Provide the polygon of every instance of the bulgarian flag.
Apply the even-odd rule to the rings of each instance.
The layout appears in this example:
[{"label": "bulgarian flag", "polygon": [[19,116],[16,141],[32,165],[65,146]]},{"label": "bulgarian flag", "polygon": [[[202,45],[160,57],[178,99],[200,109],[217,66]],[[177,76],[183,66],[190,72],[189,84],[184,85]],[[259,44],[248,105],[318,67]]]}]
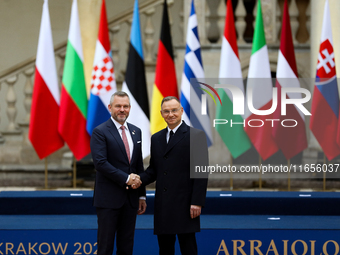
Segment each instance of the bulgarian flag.
[{"label": "bulgarian flag", "polygon": [[174,96],[178,98],[177,84],[173,53],[168,13],[167,2],[168,1],[164,0],[163,16],[162,21],[161,30],[161,34],[159,42],[157,59],[155,79],[155,83],[153,89],[151,112],[150,123],[151,133],[154,134],[167,126],[163,119],[160,113],[161,107],[161,102],[164,97],[170,96]]},{"label": "bulgarian flag", "polygon": [[[276,86],[278,90],[278,103],[276,111],[273,114],[273,119],[280,120],[274,122],[274,126],[272,130],[272,134],[276,143],[283,153],[287,160],[301,152],[307,148],[307,139],[306,135],[304,114],[294,104],[286,104],[286,116],[281,116],[281,92],[282,88],[289,87],[300,88],[295,57],[292,35],[290,24],[287,0],[285,0],[281,33],[281,43],[278,58],[276,79]],[[293,127],[283,127],[280,122],[285,119],[293,119],[298,123]],[[301,93],[288,93],[288,99],[302,99]]]},{"label": "bulgarian flag", "polygon": [[90,137],[86,129],[87,107],[88,102],[87,97],[83,65],[83,56],[80,30],[77,4],[77,0],[73,0],[70,25],[66,52],[62,82],[61,100],[59,122],[59,131],[65,141],[78,161],[90,153]]},{"label": "bulgarian flag", "polygon": [[[232,1],[228,0],[227,4],[225,25],[224,34],[222,41],[219,75],[221,85],[222,84],[227,83],[238,87],[244,94],[244,90],[241,67],[238,51],[234,21],[234,17],[232,5]],[[216,125],[216,129],[233,157],[236,158],[251,148],[251,143],[244,129],[243,125],[236,124],[232,126],[228,124],[221,125]],[[232,95],[229,90],[220,88],[217,93],[221,96],[222,105],[217,104],[216,117],[218,119],[227,119],[229,124],[231,119],[233,123],[242,123],[244,120],[242,115],[233,115],[233,108]]]},{"label": "bulgarian flag", "polygon": [[58,122],[60,98],[58,83],[57,72],[55,62],[54,52],[48,5],[48,1],[44,0],[40,30],[36,62],[34,85],[32,100],[31,112],[29,130],[29,134],[28,136],[39,158],[42,159],[64,146],[64,143],[58,131]]},{"label": "bulgarian flag", "polygon": [[[257,13],[254,34],[252,50],[249,67],[247,85],[247,93],[252,89],[252,104],[254,109],[259,110],[267,110],[271,108],[272,104],[272,89],[271,74],[269,62],[268,51],[266,44],[260,0],[258,0]],[[271,123],[264,119],[271,119],[270,115],[256,115],[252,113],[248,107],[245,107],[246,111],[245,110],[246,120],[245,129],[251,141],[263,160],[265,160],[279,150],[272,136],[272,130]],[[262,126],[261,123],[265,123]]]}]

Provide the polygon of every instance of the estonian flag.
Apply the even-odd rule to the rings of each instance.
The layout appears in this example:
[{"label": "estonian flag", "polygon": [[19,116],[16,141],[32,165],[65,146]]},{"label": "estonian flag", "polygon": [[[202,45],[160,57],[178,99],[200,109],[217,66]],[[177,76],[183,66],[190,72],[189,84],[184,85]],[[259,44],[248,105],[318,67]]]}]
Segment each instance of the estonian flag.
[{"label": "estonian flag", "polygon": [[128,60],[124,84],[123,82],[122,90],[128,94],[130,98],[131,110],[127,121],[141,128],[142,132],[142,145],[143,159],[150,155],[150,130],[149,111],[149,107],[146,83],[144,62],[141,33],[140,24],[138,5],[138,0],[135,0],[134,11],[130,37]]}]

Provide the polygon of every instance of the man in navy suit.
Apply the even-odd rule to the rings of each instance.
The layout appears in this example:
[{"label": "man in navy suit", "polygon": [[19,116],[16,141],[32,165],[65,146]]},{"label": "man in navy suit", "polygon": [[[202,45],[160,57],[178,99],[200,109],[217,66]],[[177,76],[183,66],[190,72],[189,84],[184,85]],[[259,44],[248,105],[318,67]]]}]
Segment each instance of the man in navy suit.
[{"label": "man in navy suit", "polygon": [[154,209],[154,234],[158,236],[159,252],[160,255],[173,255],[175,251],[176,234],[180,245],[181,253],[187,255],[192,255],[197,254],[197,247],[195,233],[200,231],[200,219],[201,209],[205,202],[207,186],[207,175],[195,176],[201,178],[192,178],[191,174],[195,166],[208,166],[208,153],[206,137],[205,133],[201,130],[190,127],[182,120],[183,108],[176,97],[165,97],[162,102],[161,107],[161,114],[168,126],[164,129],[153,135],[151,139],[151,152],[150,165],[145,172],[139,174],[144,186],[156,180],[156,189]]},{"label": "man in navy suit", "polygon": [[98,223],[98,232],[97,237],[98,255],[112,255],[114,247],[114,240],[116,235],[117,254],[132,255],[133,251],[134,236],[136,216],[145,212],[146,207],[145,196],[145,187],[138,188],[141,183],[138,174],[144,172],[142,154],[141,131],[138,127],[126,122],[131,108],[129,97],[125,92],[119,91],[112,95],[108,108],[111,114],[111,118],[94,129],[91,138],[91,151],[96,173],[93,204],[96,208]]}]

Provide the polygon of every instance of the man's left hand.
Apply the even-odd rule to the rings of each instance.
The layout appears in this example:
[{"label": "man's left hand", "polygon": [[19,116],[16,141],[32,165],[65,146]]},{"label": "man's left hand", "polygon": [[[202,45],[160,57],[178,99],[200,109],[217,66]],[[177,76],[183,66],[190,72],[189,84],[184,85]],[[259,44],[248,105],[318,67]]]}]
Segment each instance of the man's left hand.
[{"label": "man's left hand", "polygon": [[137,214],[139,215],[143,214],[146,210],[147,205],[145,200],[143,199],[139,199],[139,208]]},{"label": "man's left hand", "polygon": [[196,218],[196,217],[200,216],[201,212],[201,206],[193,205],[191,205],[190,211],[190,215],[192,219]]}]

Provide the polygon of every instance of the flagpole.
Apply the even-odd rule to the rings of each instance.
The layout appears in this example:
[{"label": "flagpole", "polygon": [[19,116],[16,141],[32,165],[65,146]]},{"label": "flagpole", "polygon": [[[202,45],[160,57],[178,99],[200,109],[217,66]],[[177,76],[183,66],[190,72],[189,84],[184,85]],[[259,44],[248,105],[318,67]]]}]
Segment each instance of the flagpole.
[{"label": "flagpole", "polygon": [[73,188],[76,188],[76,181],[77,175],[76,177],[77,173],[76,160],[75,156],[73,159]]},{"label": "flagpole", "polygon": [[262,187],[262,178],[261,173],[262,167],[261,169],[262,159],[260,155],[259,156],[259,171],[260,169],[259,174],[259,188],[261,191]]},{"label": "flagpole", "polygon": [[[326,172],[323,172],[323,191],[326,191]],[[326,157],[324,153],[323,162],[324,166],[326,163]]]},{"label": "flagpole", "polygon": [[[230,173],[230,190],[233,190],[233,174],[231,170]],[[231,154],[230,155],[230,162],[231,168],[229,169],[232,169],[233,163],[233,158]]]},{"label": "flagpole", "polygon": [[287,160],[288,170],[288,191],[291,191],[290,174],[290,170],[289,172],[290,166],[290,159]]},{"label": "flagpole", "polygon": [[48,189],[48,162],[47,158],[49,157],[45,157],[45,161],[44,159],[45,163],[45,189]]}]

